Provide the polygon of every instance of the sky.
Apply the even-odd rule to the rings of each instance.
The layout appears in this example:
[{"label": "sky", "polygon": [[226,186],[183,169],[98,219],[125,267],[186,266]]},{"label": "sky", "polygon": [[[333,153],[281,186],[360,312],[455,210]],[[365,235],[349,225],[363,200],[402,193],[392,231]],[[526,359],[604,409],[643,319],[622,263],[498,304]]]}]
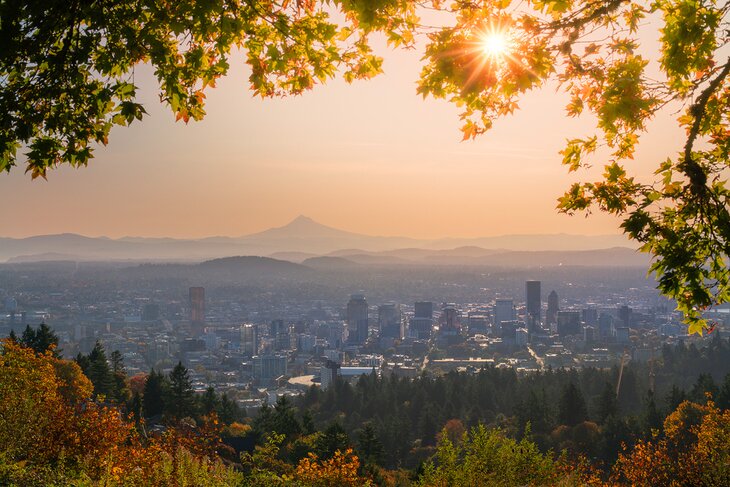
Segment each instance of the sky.
[{"label": "sky", "polygon": [[[473,141],[461,142],[457,109],[446,102],[420,98],[416,93],[420,52],[379,48],[385,73],[372,80],[347,84],[338,79],[298,97],[261,100],[248,91],[248,71],[240,53],[232,57],[230,74],[207,92],[207,116],[202,122],[178,123],[168,108],[160,104],[151,67],[141,65],[134,74],[149,117],[128,127],[114,127],[108,146],[98,148],[87,169],[63,167],[49,172],[48,181],[30,179],[21,164],[9,174],[0,174],[0,205],[6,210],[0,224],[0,236],[13,237],[70,232],[93,236],[160,236],[190,238],[224,235],[239,236],[283,225],[302,213],[323,224],[362,234],[424,238],[489,236],[508,234],[564,233],[594,235],[620,233],[618,219],[602,214],[567,216],[556,211],[556,201],[574,180],[594,180],[602,170],[600,159],[590,171],[568,174],[558,153],[566,139],[594,133],[594,122],[588,118],[571,119],[563,115],[567,97],[551,85],[524,98],[516,115],[498,121],[492,130]],[[683,134],[668,111],[652,122],[629,169],[648,179],[658,162],[681,151]]]}]

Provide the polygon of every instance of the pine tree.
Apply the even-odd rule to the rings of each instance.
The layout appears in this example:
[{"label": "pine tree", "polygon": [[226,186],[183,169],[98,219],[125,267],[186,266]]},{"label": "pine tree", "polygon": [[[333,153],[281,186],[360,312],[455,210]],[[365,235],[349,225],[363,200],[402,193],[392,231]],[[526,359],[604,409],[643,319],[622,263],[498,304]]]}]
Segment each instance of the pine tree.
[{"label": "pine tree", "polygon": [[686,392],[675,385],[673,385],[671,390],[666,399],[668,407],[670,413],[676,410],[679,405],[687,399]]},{"label": "pine tree", "polygon": [[223,423],[228,424],[238,421],[245,416],[245,412],[240,409],[236,402],[230,399],[226,393],[223,393],[220,399],[220,409],[219,418]]},{"label": "pine tree", "polygon": [[383,446],[376,434],[376,430],[370,422],[367,422],[361,431],[358,438],[358,449],[361,457],[365,463],[373,463],[377,464],[381,461],[383,453]]},{"label": "pine tree", "polygon": [[693,387],[690,396],[694,402],[702,404],[706,403],[708,399],[707,395],[709,394],[712,398],[716,398],[719,390],[711,375],[707,373],[700,373]]},{"label": "pine tree", "polygon": [[606,382],[602,391],[597,400],[596,407],[596,419],[600,424],[604,424],[608,417],[618,415],[619,407],[614,388],[610,383]]},{"label": "pine tree", "polygon": [[206,390],[204,394],[200,398],[200,409],[202,414],[207,416],[214,412],[218,412],[220,406],[218,397],[213,387],[209,386]]},{"label": "pine tree", "polygon": [[107,399],[112,400],[116,399],[115,393],[116,389],[114,376],[108,362],[104,348],[98,340],[94,347],[87,357],[88,361],[88,366],[86,370],[82,369],[94,386],[94,394],[98,395],[102,395]]},{"label": "pine tree", "polygon": [[133,415],[135,423],[137,423],[141,420],[142,414],[142,398],[139,393],[140,392],[135,391],[132,396],[130,402],[129,400],[128,409]]},{"label": "pine tree", "polygon": [[587,410],[585,400],[581,392],[572,381],[564,390],[559,403],[559,413],[558,418],[561,425],[574,426],[587,420]]},{"label": "pine tree", "polygon": [[180,361],[169,374],[169,386],[165,403],[164,414],[172,418],[178,420],[195,415],[195,401],[194,392],[187,367],[186,369]]},{"label": "pine tree", "polygon": [[21,336],[20,343],[23,346],[35,350],[35,332],[31,326],[27,325]]},{"label": "pine tree", "polygon": [[116,349],[111,356],[111,369],[114,385],[113,395],[116,402],[123,404],[130,400],[130,391],[127,382],[127,377],[122,354]]},{"label": "pine tree", "polygon": [[[53,347],[53,351],[52,353],[55,358],[59,358],[59,352],[56,348],[59,340],[58,337],[49,326],[42,322],[37,330],[35,330],[29,325],[27,325],[18,343],[25,347],[33,349],[37,353],[44,353],[48,350]],[[15,338],[15,332],[11,333]]]},{"label": "pine tree", "polygon": [[283,395],[278,398],[273,410],[273,428],[277,433],[284,434],[288,439],[301,434],[301,426],[296,417],[295,410],[291,402],[286,395]]},{"label": "pine tree", "polygon": [[350,439],[343,427],[339,422],[332,422],[322,433],[317,439],[315,447],[315,452],[320,459],[328,459],[332,457],[336,451],[345,452],[351,445]]},{"label": "pine tree", "polygon": [[142,412],[145,418],[149,418],[163,414],[165,405],[164,400],[166,393],[167,386],[168,386],[166,377],[152,369],[145,382],[142,400]]},{"label": "pine tree", "polygon": [[58,337],[49,326],[42,322],[35,334],[34,349],[36,352],[41,353],[53,347],[53,355],[58,359],[60,350],[56,350],[59,341]]},{"label": "pine tree", "polygon": [[309,435],[313,434],[316,430],[314,423],[314,419],[313,419],[311,411],[307,408],[302,414],[301,424],[302,426],[302,431],[304,435]]},{"label": "pine tree", "polygon": [[661,414],[659,411],[655,401],[653,392],[649,391],[645,403],[645,407],[643,417],[643,424],[645,431],[645,436],[650,437],[653,430],[661,431],[663,424],[663,419]]},{"label": "pine tree", "polygon": [[530,389],[527,399],[519,403],[516,409],[518,424],[521,432],[526,428],[527,423],[530,423],[532,432],[541,433],[547,433],[550,429],[550,411],[546,399],[544,389],[539,395],[534,389]]},{"label": "pine tree", "polygon": [[721,409],[730,409],[730,373],[725,375],[725,376],[722,384],[717,395],[717,399],[716,404]]}]

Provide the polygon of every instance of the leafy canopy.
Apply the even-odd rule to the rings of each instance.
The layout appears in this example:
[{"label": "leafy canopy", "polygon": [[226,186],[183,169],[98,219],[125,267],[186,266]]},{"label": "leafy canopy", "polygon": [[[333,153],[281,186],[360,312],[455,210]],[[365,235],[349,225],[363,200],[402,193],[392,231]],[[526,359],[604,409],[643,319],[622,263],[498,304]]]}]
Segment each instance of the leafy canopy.
[{"label": "leafy canopy", "polygon": [[[600,157],[606,169],[600,181],[573,184],[559,201],[559,210],[570,214],[595,208],[622,217],[624,231],[656,257],[650,269],[658,275],[660,291],[676,300],[693,333],[708,326],[701,313],[710,306],[730,301],[730,196],[727,185],[730,145],[730,60],[727,56],[729,2],[725,0],[535,0],[524,2],[505,0],[263,0],[225,0],[160,2],[148,0],[100,2],[30,1],[0,1],[0,170],[8,171],[18,163],[18,149],[26,148],[25,168],[34,178],[61,164],[84,167],[92,156],[94,145],[107,143],[111,127],[142,119],[146,112],[138,101],[133,68],[143,62],[154,66],[162,100],[183,121],[204,117],[205,90],[226,74],[231,53],[242,52],[250,68],[250,88],[262,98],[301,93],[341,72],[347,82],[380,74],[382,59],[372,53],[369,42],[373,33],[384,34],[393,46],[416,47],[418,36],[425,36],[424,66],[417,86],[420,94],[449,100],[460,107],[464,139],[473,138],[489,129],[497,118],[515,112],[521,95],[556,81],[570,97],[565,113],[572,117],[584,115],[595,121],[594,130],[569,139],[561,154],[569,171],[578,171]],[[681,109],[677,123],[686,130],[686,139],[677,143],[676,156],[656,163],[655,181],[638,181],[624,165],[633,158],[648,121],[667,106]],[[659,29],[658,74],[648,68],[650,59],[640,52],[640,30]],[[419,16],[436,9],[444,25],[425,26]],[[483,44],[491,38],[488,56]]]}]

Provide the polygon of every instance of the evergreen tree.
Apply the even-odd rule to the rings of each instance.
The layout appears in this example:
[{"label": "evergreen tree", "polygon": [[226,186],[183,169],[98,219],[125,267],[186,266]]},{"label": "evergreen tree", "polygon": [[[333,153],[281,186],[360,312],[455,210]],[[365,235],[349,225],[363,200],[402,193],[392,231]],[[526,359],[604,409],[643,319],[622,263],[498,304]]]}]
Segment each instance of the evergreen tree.
[{"label": "evergreen tree", "polygon": [[203,415],[209,415],[214,412],[218,412],[220,406],[218,397],[213,387],[209,386],[206,390],[204,394],[200,398],[200,410]]},{"label": "evergreen tree", "polygon": [[142,400],[142,410],[144,417],[148,418],[164,414],[164,400],[166,393],[167,386],[168,386],[166,377],[152,369],[145,382]]},{"label": "evergreen tree", "polygon": [[645,403],[645,409],[643,415],[643,423],[645,434],[649,438],[653,430],[661,431],[663,424],[663,418],[656,405],[653,392],[649,391]]},{"label": "evergreen tree", "polygon": [[670,413],[676,410],[679,405],[687,399],[686,392],[675,385],[673,385],[671,390],[666,399],[667,405]]},{"label": "evergreen tree", "polygon": [[530,389],[527,399],[520,402],[516,409],[516,414],[520,431],[524,431],[529,422],[531,431],[537,433],[545,433],[549,431],[551,426],[550,413],[544,390],[541,390],[539,395],[534,389]]},{"label": "evergreen tree", "polygon": [[301,426],[296,417],[295,410],[291,402],[287,396],[283,395],[278,398],[273,410],[273,430],[280,434],[284,435],[289,439],[301,433]]},{"label": "evergreen tree", "polygon": [[596,418],[599,423],[603,424],[609,416],[617,416],[619,408],[614,388],[609,382],[606,382],[602,391],[597,400],[596,407]]},{"label": "evergreen tree", "polygon": [[311,413],[309,409],[303,411],[301,422],[303,435],[309,435],[313,434],[316,430],[314,423],[314,420]]},{"label": "evergreen tree", "polygon": [[169,386],[165,403],[164,413],[174,419],[178,420],[195,414],[195,400],[194,393],[188,370],[180,361],[169,374]]},{"label": "evergreen tree", "polygon": [[622,449],[623,445],[629,445],[633,440],[633,436],[630,428],[627,422],[615,416],[609,416],[606,420],[602,428],[600,449],[600,458],[608,465],[613,464]]},{"label": "evergreen tree", "polygon": [[581,392],[572,381],[565,388],[560,399],[559,406],[559,411],[558,418],[561,425],[573,426],[587,420],[587,410],[585,401]]},{"label": "evergreen tree", "polygon": [[376,434],[376,430],[370,422],[366,422],[358,437],[358,450],[362,459],[365,463],[376,464],[380,463],[384,451],[383,446]]},{"label": "evergreen tree", "polygon": [[111,356],[111,368],[114,384],[114,398],[118,403],[123,404],[130,400],[130,393],[131,395],[127,382],[127,377],[122,354],[116,349]]},{"label": "evergreen tree", "polygon": [[49,326],[42,322],[36,331],[29,325],[26,326],[19,341],[13,330],[12,337],[15,337],[15,341],[25,347],[33,349],[37,353],[44,353],[48,350],[53,347],[53,356],[59,359],[59,350],[57,350],[58,341],[59,341],[58,337]]},{"label": "evergreen tree", "polygon": [[717,397],[719,390],[711,375],[707,373],[700,373],[693,387],[690,396],[693,401],[702,404],[706,403],[708,398],[708,394],[713,398]]},{"label": "evergreen tree", "polygon": [[223,423],[228,424],[238,421],[245,416],[245,411],[242,411],[235,401],[229,399],[227,393],[223,393],[220,399],[220,405],[219,418]]},{"label": "evergreen tree", "polygon": [[327,459],[331,458],[337,450],[342,452],[351,447],[350,438],[342,426],[339,422],[332,422],[322,433],[317,439],[315,445],[315,452],[320,459]]},{"label": "evergreen tree", "polygon": [[40,353],[44,352],[54,346],[53,354],[57,359],[59,356],[57,348],[59,340],[58,336],[53,331],[49,326],[44,323],[41,323],[35,335],[34,347],[33,347],[36,352]]},{"label": "evergreen tree", "polygon": [[139,392],[135,391],[132,396],[129,402],[128,406],[128,410],[132,412],[134,419],[135,423],[137,423],[141,420],[142,414],[142,398]]},{"label": "evergreen tree", "polygon": [[76,360],[84,373],[92,383],[94,387],[94,395],[102,395],[109,400],[116,400],[116,384],[114,376],[107,360],[104,348],[98,340],[91,352],[86,356],[79,354]]},{"label": "evergreen tree", "polygon": [[31,326],[27,325],[21,336],[21,338],[19,343],[25,347],[35,350],[35,332]]},{"label": "evergreen tree", "polygon": [[717,395],[716,403],[719,408],[724,409],[730,409],[730,373],[725,375],[725,376],[722,384]]},{"label": "evergreen tree", "polygon": [[18,339],[16,334],[14,330],[11,329],[8,339],[13,342],[18,343]]}]

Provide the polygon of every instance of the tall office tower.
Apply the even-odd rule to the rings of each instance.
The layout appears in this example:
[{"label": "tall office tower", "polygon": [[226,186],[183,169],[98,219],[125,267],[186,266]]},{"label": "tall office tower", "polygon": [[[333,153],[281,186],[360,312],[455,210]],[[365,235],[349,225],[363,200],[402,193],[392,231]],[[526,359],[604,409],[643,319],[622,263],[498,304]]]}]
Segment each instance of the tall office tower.
[{"label": "tall office tower", "polygon": [[614,321],[613,316],[607,313],[600,313],[598,321],[598,330],[600,338],[607,338],[613,336],[614,332]]},{"label": "tall office tower", "polygon": [[431,336],[433,328],[433,303],[422,301],[420,302],[416,302],[414,308],[414,316],[410,318],[409,325],[409,336],[419,339],[429,339]]},{"label": "tall office tower", "polygon": [[542,307],[542,297],[540,293],[540,281],[527,281],[525,284],[525,302],[527,305],[527,320],[529,325],[531,321],[536,324],[540,322]]},{"label": "tall office tower", "polygon": [[495,328],[499,329],[502,322],[510,321],[514,321],[516,319],[514,307],[513,299],[497,299],[495,303],[494,310],[494,324]]},{"label": "tall office tower", "polygon": [[582,332],[581,321],[581,313],[578,311],[559,311],[557,314],[557,332],[561,337],[569,335],[578,335]]},{"label": "tall office tower", "polygon": [[433,319],[433,303],[429,301],[429,302],[422,301],[420,302],[416,302],[414,308],[415,313],[413,314],[417,318],[424,318]]},{"label": "tall office tower", "polygon": [[399,339],[403,339],[403,327],[400,306],[394,303],[388,303],[378,307],[378,323],[380,331],[380,336],[390,338]]},{"label": "tall office tower", "polygon": [[365,343],[368,338],[368,304],[363,294],[352,294],[347,306],[347,320],[349,336],[349,343],[358,345]]},{"label": "tall office tower", "polygon": [[547,302],[546,321],[546,325],[552,325],[557,323],[557,314],[559,310],[559,301],[558,296],[555,290],[552,290],[548,296]]},{"label": "tall office tower", "polygon": [[582,318],[583,322],[587,325],[593,326],[598,324],[598,310],[595,308],[587,308],[582,310]]},{"label": "tall office tower", "polygon": [[205,291],[203,287],[189,287],[189,314],[192,333],[196,336],[201,335],[205,326]]},{"label": "tall office tower", "polygon": [[278,334],[286,331],[284,320],[280,319],[276,319],[271,321],[269,329],[269,333],[272,338],[276,338]]},{"label": "tall office tower", "polygon": [[631,326],[631,322],[632,310],[628,305],[624,305],[619,308],[618,312],[618,316],[621,321],[623,321],[623,325],[627,327]]},{"label": "tall office tower", "polygon": [[259,346],[258,327],[254,324],[242,324],[240,330],[241,335],[240,342],[240,348],[242,353],[249,356],[257,355]]},{"label": "tall office tower", "polygon": [[446,304],[442,309],[440,333],[446,335],[454,335],[458,334],[460,328],[459,319],[459,312],[454,304]]}]

